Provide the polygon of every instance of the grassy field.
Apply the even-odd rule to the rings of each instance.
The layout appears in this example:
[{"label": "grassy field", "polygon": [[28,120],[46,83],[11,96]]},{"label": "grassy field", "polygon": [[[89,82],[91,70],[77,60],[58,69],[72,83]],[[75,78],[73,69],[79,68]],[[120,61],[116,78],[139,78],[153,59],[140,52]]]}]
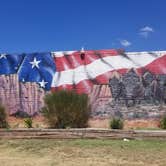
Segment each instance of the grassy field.
[{"label": "grassy field", "polygon": [[39,140],[31,139],[33,140],[27,140],[24,139],[20,140],[0,140],[0,166],[94,166],[92,165],[99,166],[140,166],[166,166],[166,141],[138,141],[132,140],[128,142],[121,140],[53,140],[49,139]]}]

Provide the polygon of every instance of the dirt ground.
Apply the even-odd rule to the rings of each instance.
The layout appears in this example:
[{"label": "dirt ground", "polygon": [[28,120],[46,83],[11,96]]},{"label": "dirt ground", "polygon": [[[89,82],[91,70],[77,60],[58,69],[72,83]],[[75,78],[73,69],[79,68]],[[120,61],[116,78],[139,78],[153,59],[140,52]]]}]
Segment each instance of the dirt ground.
[{"label": "dirt ground", "polygon": [[[159,120],[150,119],[146,120],[148,119],[144,120],[146,119],[137,119],[133,120],[125,120],[124,123],[124,129],[141,129],[148,128],[152,129],[154,128],[158,128],[159,124]],[[109,128],[109,121],[111,120],[107,119],[91,119],[89,120],[89,124],[91,127],[98,128]]]},{"label": "dirt ground", "polygon": [[166,160],[166,142],[162,141],[136,141],[132,140],[128,142],[121,140],[59,140],[46,139],[42,140],[27,140],[0,140],[0,165],[5,166],[165,166]]},{"label": "dirt ground", "polygon": [[[159,120],[151,119],[136,119],[134,120],[125,120],[124,123],[124,129],[153,129],[158,128],[159,124]],[[89,127],[96,128],[109,128],[109,119],[90,119],[89,122]],[[16,118],[11,116],[7,118],[11,128],[25,128],[24,119],[20,118]],[[44,118],[39,116],[34,118],[33,119],[33,127],[36,128],[47,128],[48,126],[45,122]]]}]

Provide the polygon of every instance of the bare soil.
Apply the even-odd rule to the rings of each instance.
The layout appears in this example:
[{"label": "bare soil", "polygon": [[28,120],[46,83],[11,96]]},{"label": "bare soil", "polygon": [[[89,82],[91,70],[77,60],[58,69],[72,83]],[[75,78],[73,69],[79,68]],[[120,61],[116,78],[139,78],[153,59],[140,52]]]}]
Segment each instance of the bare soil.
[{"label": "bare soil", "polygon": [[[146,128],[144,129],[150,128],[150,129],[154,128],[158,128],[159,124],[159,120],[157,119],[136,119],[132,120],[125,120],[124,123],[124,129],[137,129]],[[90,119],[89,122],[89,127],[96,128],[109,128],[109,119]],[[25,127],[24,120],[23,118],[17,118],[10,116],[8,118],[9,125],[10,123],[11,128],[23,128]],[[45,122],[44,118],[42,116],[38,116],[33,118],[33,127],[36,128],[45,128],[49,126],[45,123]]]}]

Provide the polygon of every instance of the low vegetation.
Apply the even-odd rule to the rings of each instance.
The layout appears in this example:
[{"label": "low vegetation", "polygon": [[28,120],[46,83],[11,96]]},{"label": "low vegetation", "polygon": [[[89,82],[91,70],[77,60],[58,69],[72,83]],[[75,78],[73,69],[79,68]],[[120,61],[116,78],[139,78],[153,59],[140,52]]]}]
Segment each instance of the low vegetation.
[{"label": "low vegetation", "polygon": [[113,129],[123,129],[123,120],[119,118],[112,118],[110,121],[110,128]]},{"label": "low vegetation", "polygon": [[122,140],[95,140],[97,139],[90,140],[84,139],[80,140],[61,140],[49,139],[43,140],[38,139],[34,140],[35,139],[4,140],[0,139],[0,160],[2,166],[52,166],[74,166],[93,166],[97,165],[102,166],[115,166],[119,165],[124,166],[164,166],[166,162],[166,142],[158,140],[154,141],[151,140],[147,141],[130,140],[128,143]]},{"label": "low vegetation", "polygon": [[7,115],[5,109],[5,107],[0,104],[0,128],[8,128],[9,126],[7,120]]},{"label": "low vegetation", "polygon": [[158,126],[162,129],[166,129],[166,114],[160,121],[160,126]]},{"label": "low vegetation", "polygon": [[24,121],[25,127],[30,128],[34,127],[32,125],[33,123],[32,118],[28,118],[24,119]]},{"label": "low vegetation", "polygon": [[76,128],[87,127],[88,120],[90,115],[90,106],[88,102],[88,96],[85,94],[78,94],[73,91],[59,91],[57,92],[46,95],[45,100],[45,106],[42,110],[42,114],[43,114],[46,120],[51,128]]}]

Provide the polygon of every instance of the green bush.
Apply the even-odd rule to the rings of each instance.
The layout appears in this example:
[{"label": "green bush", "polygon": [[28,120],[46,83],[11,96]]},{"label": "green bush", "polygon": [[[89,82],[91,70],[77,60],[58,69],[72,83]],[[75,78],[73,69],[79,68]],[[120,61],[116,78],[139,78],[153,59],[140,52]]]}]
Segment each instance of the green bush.
[{"label": "green bush", "polygon": [[123,129],[123,120],[119,118],[112,118],[110,122],[110,128],[113,129]]},{"label": "green bush", "polygon": [[32,118],[26,118],[25,120],[24,118],[24,123],[27,128],[32,128],[33,126],[32,125],[33,123]]},{"label": "green bush", "polygon": [[88,96],[85,94],[78,94],[73,91],[60,91],[46,95],[45,100],[45,106],[42,110],[42,112],[50,127],[53,128],[76,128],[87,127],[87,123],[89,118],[90,112],[90,106],[88,102]]},{"label": "green bush", "polygon": [[9,126],[7,120],[7,115],[4,107],[0,104],[0,128],[8,128]]},{"label": "green bush", "polygon": [[162,129],[166,129],[166,114],[160,121],[160,126],[158,126]]}]

